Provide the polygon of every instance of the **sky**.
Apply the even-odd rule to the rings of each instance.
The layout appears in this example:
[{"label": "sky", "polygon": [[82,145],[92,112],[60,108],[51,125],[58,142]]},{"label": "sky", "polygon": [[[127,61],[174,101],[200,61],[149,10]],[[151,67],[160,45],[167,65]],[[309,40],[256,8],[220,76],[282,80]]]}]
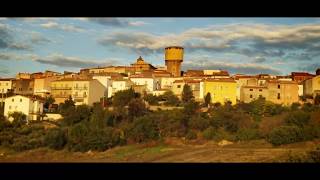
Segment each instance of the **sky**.
[{"label": "sky", "polygon": [[320,67],[320,18],[117,18],[113,17],[107,18],[9,18],[1,17],[0,22],[0,77],[12,77],[19,72],[41,72],[48,70],[60,72],[69,71],[77,72],[82,68],[113,65],[130,65],[141,55],[145,61],[156,66],[164,66],[164,48],[168,46],[184,46],[184,59],[182,65],[182,70],[195,69],[219,69],[226,70],[233,74],[254,74],[265,73],[277,75],[283,75],[301,71],[313,73]]}]

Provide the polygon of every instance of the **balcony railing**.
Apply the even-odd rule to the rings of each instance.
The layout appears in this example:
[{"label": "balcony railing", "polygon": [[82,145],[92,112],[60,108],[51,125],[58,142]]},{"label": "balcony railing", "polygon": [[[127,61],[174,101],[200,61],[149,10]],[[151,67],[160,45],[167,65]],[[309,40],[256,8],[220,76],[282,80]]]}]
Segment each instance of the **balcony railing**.
[{"label": "balcony railing", "polygon": [[77,90],[87,90],[89,88],[87,87],[75,87],[72,89]]},{"label": "balcony railing", "polygon": [[71,97],[76,98],[86,98],[88,96],[86,95],[74,95]]},{"label": "balcony railing", "polygon": [[70,90],[73,88],[69,87],[51,87],[51,90]]},{"label": "balcony railing", "polygon": [[67,98],[71,95],[69,94],[65,95],[53,95],[54,98]]}]

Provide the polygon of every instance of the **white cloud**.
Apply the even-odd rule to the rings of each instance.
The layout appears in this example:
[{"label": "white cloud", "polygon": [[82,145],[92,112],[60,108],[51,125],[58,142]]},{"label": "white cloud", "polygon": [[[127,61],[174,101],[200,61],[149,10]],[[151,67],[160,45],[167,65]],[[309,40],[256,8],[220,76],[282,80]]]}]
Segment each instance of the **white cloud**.
[{"label": "white cloud", "polygon": [[[189,29],[180,33],[172,34],[158,35],[150,33],[124,30],[115,32],[99,39],[98,42],[103,45],[108,46],[114,46],[126,48],[134,51],[147,53],[158,52],[167,46],[176,45],[184,46],[187,49],[191,51],[198,50],[221,52],[228,52],[245,55],[249,57],[262,56],[276,56],[281,57],[285,56],[284,50],[293,50],[300,49],[308,51],[308,56],[318,55],[319,49],[316,49],[316,43],[320,42],[320,24],[307,24],[285,25],[248,24],[232,24],[228,25],[210,26],[203,28],[195,28]],[[239,42],[246,42],[248,47],[247,49],[238,45]]]},{"label": "white cloud", "polygon": [[135,26],[142,26],[147,24],[149,24],[143,21],[133,21],[128,23],[130,24],[128,25]]},{"label": "white cloud", "polygon": [[40,25],[40,26],[45,28],[48,29],[56,29],[65,31],[70,32],[83,32],[84,30],[83,28],[72,25],[66,24],[60,24],[56,22],[51,21],[41,24]]},{"label": "white cloud", "polygon": [[118,63],[118,60],[116,59],[97,60],[95,59],[87,59],[78,57],[64,56],[65,55],[55,53],[45,57],[41,57],[34,55],[34,56],[30,58],[34,61],[44,64],[54,65],[60,67],[74,67],[78,68],[93,67],[102,66],[113,65]]}]

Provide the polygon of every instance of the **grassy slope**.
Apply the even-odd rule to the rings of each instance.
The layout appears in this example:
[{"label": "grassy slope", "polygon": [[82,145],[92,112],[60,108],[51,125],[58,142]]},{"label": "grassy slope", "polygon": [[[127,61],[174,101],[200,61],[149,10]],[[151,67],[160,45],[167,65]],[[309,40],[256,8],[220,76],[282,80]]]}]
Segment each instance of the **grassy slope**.
[{"label": "grassy slope", "polygon": [[263,140],[243,142],[222,147],[213,142],[192,143],[192,142],[185,143],[181,140],[171,140],[163,143],[152,143],[136,145],[128,145],[111,149],[104,152],[89,152],[85,153],[75,152],[69,152],[65,150],[56,151],[45,148],[37,149],[19,153],[13,152],[3,149],[0,150],[0,154],[5,151],[5,155],[0,156],[0,162],[281,162],[288,152],[301,153],[313,148],[320,141],[297,143],[278,147],[274,147]]}]

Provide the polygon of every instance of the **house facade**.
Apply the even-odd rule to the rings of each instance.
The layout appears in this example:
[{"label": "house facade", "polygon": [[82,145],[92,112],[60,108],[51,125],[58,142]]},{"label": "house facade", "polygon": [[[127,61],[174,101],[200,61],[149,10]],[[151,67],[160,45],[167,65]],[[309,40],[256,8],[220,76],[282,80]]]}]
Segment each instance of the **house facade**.
[{"label": "house facade", "polygon": [[43,112],[43,101],[34,97],[28,97],[20,95],[17,95],[6,98],[5,100],[4,115],[9,119],[7,120],[12,121],[13,119],[9,117],[11,113],[16,112],[21,112],[27,116],[27,119],[28,121],[33,120],[40,120],[40,116]]}]

